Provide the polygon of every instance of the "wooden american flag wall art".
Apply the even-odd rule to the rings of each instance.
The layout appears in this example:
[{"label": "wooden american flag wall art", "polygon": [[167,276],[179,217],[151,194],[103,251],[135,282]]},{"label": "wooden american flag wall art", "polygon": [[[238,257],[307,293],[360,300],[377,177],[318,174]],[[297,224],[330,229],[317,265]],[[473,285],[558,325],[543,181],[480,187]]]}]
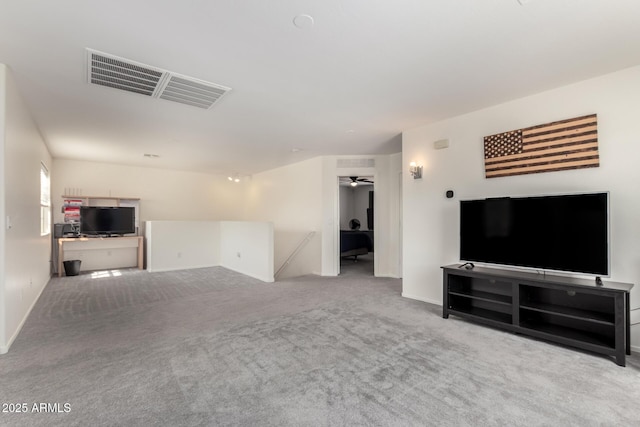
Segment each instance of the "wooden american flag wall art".
[{"label": "wooden american flag wall art", "polygon": [[485,172],[486,178],[491,178],[545,172],[595,167],[599,167],[599,158],[597,134],[597,114],[584,116],[550,123],[484,137],[484,150]]}]

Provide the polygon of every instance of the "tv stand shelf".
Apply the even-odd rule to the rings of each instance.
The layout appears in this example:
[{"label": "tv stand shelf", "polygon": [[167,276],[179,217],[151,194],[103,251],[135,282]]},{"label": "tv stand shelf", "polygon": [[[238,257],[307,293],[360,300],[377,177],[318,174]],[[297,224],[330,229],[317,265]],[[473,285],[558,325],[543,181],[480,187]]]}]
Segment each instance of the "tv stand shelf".
[{"label": "tv stand shelf", "polygon": [[451,314],[503,329],[614,357],[618,365],[625,366],[625,354],[630,354],[629,293],[634,284],[606,282],[600,287],[592,280],[481,267],[462,269],[459,264],[443,266],[443,317],[447,318]]}]

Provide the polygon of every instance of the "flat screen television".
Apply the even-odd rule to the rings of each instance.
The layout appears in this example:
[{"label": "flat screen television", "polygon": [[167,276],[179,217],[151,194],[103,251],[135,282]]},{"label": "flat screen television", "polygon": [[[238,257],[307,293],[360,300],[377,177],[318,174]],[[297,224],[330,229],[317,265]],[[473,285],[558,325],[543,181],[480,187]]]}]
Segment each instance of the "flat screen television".
[{"label": "flat screen television", "polygon": [[83,206],[80,210],[80,233],[86,235],[119,235],[135,233],[135,208],[131,207],[91,207]]},{"label": "flat screen television", "polygon": [[602,276],[609,276],[609,255],[608,192],[545,196],[533,197],[497,198],[460,201],[460,260],[476,262],[580,273]]}]

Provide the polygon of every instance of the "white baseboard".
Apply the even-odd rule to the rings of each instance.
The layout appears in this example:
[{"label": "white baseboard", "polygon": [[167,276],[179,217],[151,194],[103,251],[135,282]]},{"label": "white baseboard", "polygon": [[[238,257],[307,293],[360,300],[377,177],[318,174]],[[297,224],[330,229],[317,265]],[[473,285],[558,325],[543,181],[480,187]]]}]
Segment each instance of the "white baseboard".
[{"label": "white baseboard", "polygon": [[273,276],[269,277],[263,277],[242,271],[238,270],[222,265],[220,266],[231,271],[233,271],[258,280],[268,283],[270,283],[274,282],[274,280]]},{"label": "white baseboard", "polygon": [[215,267],[221,266],[218,264],[208,264],[206,265],[197,265],[181,266],[161,268],[147,268],[146,271],[151,273],[164,272],[184,270]]},{"label": "white baseboard", "polygon": [[49,283],[49,280],[47,282],[40,290],[40,291],[23,317],[23,318],[16,329],[14,333],[8,341],[6,345],[0,345],[0,354],[6,354],[9,350],[11,346],[21,331],[21,330],[29,316],[32,310],[39,299],[42,293],[46,287]]},{"label": "white baseboard", "polygon": [[403,291],[402,296],[403,297],[420,301],[440,306],[442,306],[442,301],[433,300],[431,299],[413,295],[404,292]]}]

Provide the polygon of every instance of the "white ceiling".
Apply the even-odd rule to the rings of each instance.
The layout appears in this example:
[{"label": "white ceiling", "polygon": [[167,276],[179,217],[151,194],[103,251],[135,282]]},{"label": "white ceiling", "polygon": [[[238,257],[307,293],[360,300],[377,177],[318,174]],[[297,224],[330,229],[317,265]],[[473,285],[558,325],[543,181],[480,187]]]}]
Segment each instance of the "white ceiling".
[{"label": "white ceiling", "polygon": [[[20,89],[54,157],[229,174],[249,174],[319,155],[392,153],[400,151],[400,133],[406,129],[620,69],[640,64],[640,1],[634,0],[356,0],[145,0],[57,0],[0,0],[0,61],[12,68]],[[148,65],[232,88],[217,105],[205,110],[87,83],[86,47]],[[300,14],[309,14],[315,22],[311,28],[297,28],[292,21]],[[144,153],[159,154],[158,158],[143,157]]]}]

